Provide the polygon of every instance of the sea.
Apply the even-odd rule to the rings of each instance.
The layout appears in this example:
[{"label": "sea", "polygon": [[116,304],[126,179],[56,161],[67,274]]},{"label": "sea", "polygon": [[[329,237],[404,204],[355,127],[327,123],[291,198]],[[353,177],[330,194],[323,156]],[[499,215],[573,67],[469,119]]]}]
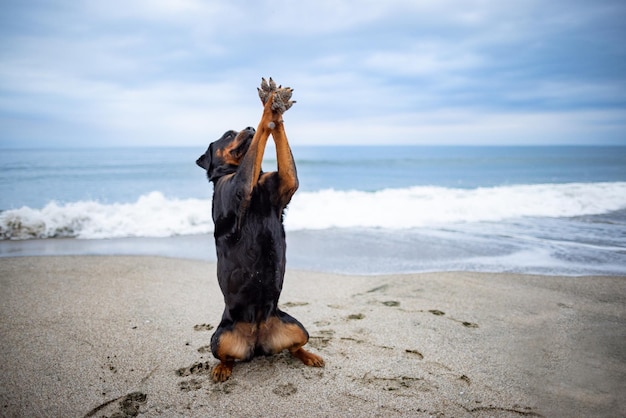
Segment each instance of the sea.
[{"label": "sea", "polygon": [[[286,210],[287,268],[350,274],[387,274],[442,271],[510,272],[555,275],[626,275],[626,146],[294,146],[293,150],[301,186]],[[0,149],[0,258],[11,256],[79,255],[152,255],[216,261],[211,210],[212,186],[195,162],[206,147],[125,148],[43,149]],[[263,165],[264,171],[276,170],[275,151],[268,147]]]}]

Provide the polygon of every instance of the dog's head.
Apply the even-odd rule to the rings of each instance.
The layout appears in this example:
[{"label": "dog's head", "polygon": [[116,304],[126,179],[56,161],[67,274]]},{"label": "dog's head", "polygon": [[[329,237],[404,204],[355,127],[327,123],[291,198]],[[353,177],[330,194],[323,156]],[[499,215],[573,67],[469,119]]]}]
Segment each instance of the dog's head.
[{"label": "dog's head", "polygon": [[228,131],[218,140],[210,144],[206,152],[197,159],[196,164],[207,171],[207,175],[210,181],[215,182],[225,175],[236,172],[238,166],[241,160],[247,151],[255,132],[255,128],[249,127],[239,132],[233,131]]}]

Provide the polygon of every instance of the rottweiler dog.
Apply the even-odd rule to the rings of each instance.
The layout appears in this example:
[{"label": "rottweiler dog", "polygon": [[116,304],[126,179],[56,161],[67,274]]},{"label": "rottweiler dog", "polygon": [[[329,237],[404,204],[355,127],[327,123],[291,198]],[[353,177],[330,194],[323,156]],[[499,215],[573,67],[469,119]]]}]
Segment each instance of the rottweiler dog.
[{"label": "rottweiler dog", "polygon": [[[258,355],[273,355],[286,349],[308,366],[322,367],[324,362],[322,358],[301,348],[308,342],[309,334],[300,322],[277,307],[282,288],[286,262],[286,244],[283,223],[284,210],[298,188],[298,181],[295,164],[285,131],[282,115],[294,102],[290,100],[293,89],[280,87],[270,78],[269,84],[264,78],[258,91],[263,105],[263,113],[257,129],[249,127],[239,132],[229,130],[218,140],[210,144],[206,152],[195,163],[206,171],[207,177],[213,184],[212,212],[217,258],[217,278],[226,303],[221,321],[211,339],[212,354],[221,362],[212,369],[213,381],[222,382],[230,377],[235,361],[247,361]],[[260,167],[270,133],[276,143],[277,171],[264,173]]]}]

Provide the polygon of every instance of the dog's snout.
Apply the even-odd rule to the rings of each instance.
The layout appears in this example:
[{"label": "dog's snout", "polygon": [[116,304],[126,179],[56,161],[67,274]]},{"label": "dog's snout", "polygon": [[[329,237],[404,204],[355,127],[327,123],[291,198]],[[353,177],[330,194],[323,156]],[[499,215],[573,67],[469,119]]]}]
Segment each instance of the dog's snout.
[{"label": "dog's snout", "polygon": [[251,132],[254,133],[255,131],[256,130],[252,127],[247,127],[246,130]]}]

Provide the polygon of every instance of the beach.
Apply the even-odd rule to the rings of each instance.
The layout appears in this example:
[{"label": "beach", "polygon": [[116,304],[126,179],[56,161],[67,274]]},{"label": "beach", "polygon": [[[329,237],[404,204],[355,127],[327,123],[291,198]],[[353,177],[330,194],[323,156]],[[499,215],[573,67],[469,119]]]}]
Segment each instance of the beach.
[{"label": "beach", "polygon": [[304,323],[311,335],[307,348],[325,358],[325,368],[309,368],[285,353],[236,364],[232,378],[217,385],[210,380],[210,368],[217,363],[209,351],[210,337],[221,316],[223,305],[213,262],[149,256],[56,256],[52,257],[8,257],[0,259],[0,352],[0,415],[8,417],[47,416],[107,417],[144,416],[491,416],[598,417],[626,415],[626,277],[571,277],[469,272],[451,272],[358,276],[295,270],[287,271],[280,307]]}]

